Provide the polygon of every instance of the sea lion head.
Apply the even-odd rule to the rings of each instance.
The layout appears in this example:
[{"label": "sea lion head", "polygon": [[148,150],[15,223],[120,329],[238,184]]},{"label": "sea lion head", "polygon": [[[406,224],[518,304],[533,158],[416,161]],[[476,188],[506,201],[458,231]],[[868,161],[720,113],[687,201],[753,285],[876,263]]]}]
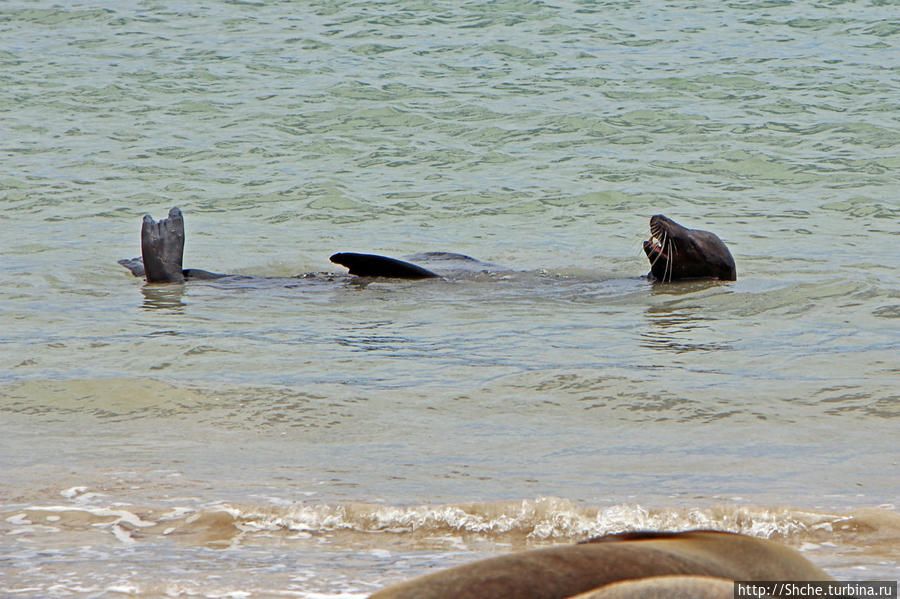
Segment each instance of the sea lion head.
[{"label": "sea lion head", "polygon": [[650,220],[650,239],[643,242],[643,247],[651,265],[651,276],[658,281],[667,282],[679,280],[708,278],[731,281],[736,280],[736,269],[734,260],[729,250],[719,237],[710,232],[696,229],[688,229],[663,215],[655,215]]}]

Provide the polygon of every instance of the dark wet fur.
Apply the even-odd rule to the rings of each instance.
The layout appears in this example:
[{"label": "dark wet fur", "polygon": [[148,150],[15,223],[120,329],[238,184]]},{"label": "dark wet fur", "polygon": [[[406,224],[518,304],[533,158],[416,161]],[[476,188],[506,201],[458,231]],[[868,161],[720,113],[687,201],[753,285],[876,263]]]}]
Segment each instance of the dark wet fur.
[{"label": "dark wet fur", "polygon": [[[172,207],[168,216],[157,222],[149,214],[143,217],[141,233],[142,257],[118,261],[135,276],[145,278],[148,283],[181,283],[190,279],[215,279],[228,276],[199,269],[184,269],[182,264],[185,239],[184,220],[180,208]],[[406,279],[436,278],[438,275],[420,266],[392,258],[370,254],[338,253],[331,257],[332,262],[346,266],[351,275],[363,277],[384,277]],[[456,259],[472,259],[462,255],[446,254]],[[436,252],[433,257],[443,256]]]},{"label": "dark wet fur", "polygon": [[[651,264],[651,277],[663,282],[690,279],[710,278],[724,280],[736,280],[736,271],[733,258],[724,243],[715,235],[706,231],[687,229],[662,215],[655,215],[650,220],[651,240],[644,242],[644,250]],[[182,265],[185,240],[184,219],[179,208],[173,206],[167,217],[157,222],[149,215],[144,216],[141,231],[142,258],[118,261],[138,277],[145,277],[148,283],[182,283],[188,279],[216,279],[227,275],[196,269],[184,269]],[[379,277],[405,279],[439,278],[439,275],[417,264],[379,255],[344,252],[331,255],[331,261],[347,267],[351,275],[363,277]],[[465,255],[439,252],[427,252],[413,258],[465,266],[464,271],[492,267]]]},{"label": "dark wet fur", "polygon": [[583,544],[626,541],[653,539],[657,539],[678,538],[685,537],[693,533],[735,534],[730,532],[701,529],[687,531],[632,531],[608,534],[590,538],[581,541],[577,544]]},{"label": "dark wet fur", "polygon": [[182,267],[185,238],[183,215],[178,207],[173,207],[169,212],[168,217],[156,222],[149,214],[143,217],[141,233],[142,257],[117,261],[138,277],[144,277],[148,283],[182,283],[187,279],[213,279],[226,276],[198,269],[186,269]]},{"label": "dark wet fur", "polygon": [[169,212],[168,218],[161,219],[157,223],[149,214],[143,217],[141,236],[142,258],[147,282],[154,283],[182,283],[184,279],[182,263],[185,237],[183,217],[179,208],[173,207]]},{"label": "dark wet fur", "polygon": [[733,257],[724,242],[711,232],[686,228],[663,215],[654,215],[650,221],[651,240],[644,241],[643,248],[651,264],[651,277],[660,282],[695,279],[716,279],[730,281],[736,280],[736,269]]},{"label": "dark wet fur", "polygon": [[440,276],[424,268],[414,264],[396,259],[372,254],[346,253],[337,253],[330,257],[331,262],[342,265],[348,268],[351,275],[366,277],[383,277],[409,279],[437,278]]}]

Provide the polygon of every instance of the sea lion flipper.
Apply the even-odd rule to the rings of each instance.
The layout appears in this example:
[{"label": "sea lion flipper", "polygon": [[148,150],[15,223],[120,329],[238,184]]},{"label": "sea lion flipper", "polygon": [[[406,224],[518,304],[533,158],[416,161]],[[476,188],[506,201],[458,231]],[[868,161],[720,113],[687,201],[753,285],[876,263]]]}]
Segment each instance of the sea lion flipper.
[{"label": "sea lion flipper", "polygon": [[348,268],[351,275],[371,277],[380,277],[413,279],[436,278],[438,275],[418,265],[392,258],[378,255],[353,253],[344,252],[335,254],[330,257],[331,262],[342,265]]},{"label": "sea lion flipper", "polygon": [[141,256],[129,259],[121,259],[116,262],[127,269],[136,277],[145,277],[145,271],[143,262]]},{"label": "sea lion flipper", "polygon": [[178,207],[173,207],[169,212],[169,217],[156,222],[150,215],[143,216],[141,235],[142,259],[147,283],[184,283],[184,277],[182,265],[185,237],[183,215]]}]

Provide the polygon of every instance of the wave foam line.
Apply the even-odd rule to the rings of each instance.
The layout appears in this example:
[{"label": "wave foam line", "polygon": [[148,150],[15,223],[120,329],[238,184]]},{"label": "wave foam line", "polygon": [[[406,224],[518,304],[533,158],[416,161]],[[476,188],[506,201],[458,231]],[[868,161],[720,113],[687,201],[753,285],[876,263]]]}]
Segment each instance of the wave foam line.
[{"label": "wave foam line", "polygon": [[282,534],[298,538],[344,533],[405,535],[418,538],[470,535],[499,541],[570,542],[598,535],[640,530],[666,530],[713,529],[742,533],[761,538],[779,538],[798,543],[849,542],[858,537],[900,541],[900,515],[892,505],[843,512],[826,512],[799,508],[731,505],[676,508],[650,508],[634,504],[599,507],[585,506],[563,498],[541,497],[531,500],[438,505],[398,506],[359,503],[343,504],[286,504],[282,502],[260,505],[218,504],[200,508],[140,509],[120,504],[103,507],[53,505],[22,508],[0,515],[0,526],[9,534],[38,534],[49,531],[105,531],[124,543],[130,543],[134,532],[143,536],[170,536],[218,546],[231,545],[250,539]]}]

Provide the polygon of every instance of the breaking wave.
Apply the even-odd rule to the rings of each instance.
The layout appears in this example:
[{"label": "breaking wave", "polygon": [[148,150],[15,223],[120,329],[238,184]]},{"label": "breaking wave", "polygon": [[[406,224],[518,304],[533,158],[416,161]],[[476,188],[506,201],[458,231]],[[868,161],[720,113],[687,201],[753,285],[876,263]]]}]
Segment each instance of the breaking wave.
[{"label": "breaking wave", "polygon": [[290,503],[279,500],[258,504],[219,503],[202,507],[138,507],[120,504],[94,505],[97,499],[80,487],[73,495],[72,505],[34,505],[0,513],[0,526],[8,535],[72,532],[89,532],[111,535],[124,545],[163,536],[215,548],[266,543],[273,539],[326,539],[336,544],[378,543],[390,534],[414,544],[431,543],[440,538],[487,541],[507,545],[535,545],[577,541],[585,538],[624,531],[716,529],[781,540],[794,545],[832,543],[852,545],[880,541],[900,547],[900,515],[892,505],[843,512],[742,505],[652,508],[632,503],[592,508],[564,498],[545,497],[516,501],[410,506],[397,506],[368,503]]}]

